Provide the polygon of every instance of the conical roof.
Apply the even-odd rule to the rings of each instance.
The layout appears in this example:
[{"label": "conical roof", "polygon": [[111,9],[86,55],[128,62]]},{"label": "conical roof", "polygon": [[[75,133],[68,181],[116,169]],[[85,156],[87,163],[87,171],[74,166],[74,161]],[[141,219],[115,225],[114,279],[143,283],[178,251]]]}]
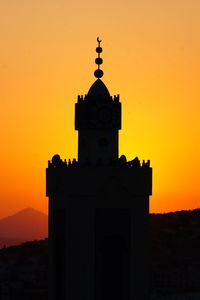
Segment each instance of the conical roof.
[{"label": "conical roof", "polygon": [[89,90],[87,96],[90,99],[102,99],[107,100],[105,99],[110,99],[110,94],[105,84],[99,79],[97,79],[92,85]]}]

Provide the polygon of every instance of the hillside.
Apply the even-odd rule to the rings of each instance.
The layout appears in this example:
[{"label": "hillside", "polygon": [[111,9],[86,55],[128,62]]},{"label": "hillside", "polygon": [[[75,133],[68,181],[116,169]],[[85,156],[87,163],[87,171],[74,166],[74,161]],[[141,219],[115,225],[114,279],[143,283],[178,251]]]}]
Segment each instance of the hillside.
[{"label": "hillside", "polygon": [[[200,299],[200,209],[196,209],[191,211],[185,211],[163,214],[150,214],[150,272],[151,276],[150,289],[150,300],[159,300],[164,299],[168,300],[177,299]],[[48,239],[39,241],[27,242],[17,246],[0,249],[0,280],[4,291],[4,295],[13,295],[20,296],[20,299],[47,299],[48,256]],[[0,290],[0,298],[2,296]]]},{"label": "hillside", "polygon": [[[149,249],[151,282],[150,284],[151,292],[150,300],[158,300],[165,299],[169,300],[176,299],[200,299],[200,209],[189,211],[185,211],[163,214],[150,214],[150,245]],[[48,239],[41,241],[24,243],[18,246],[5,248],[0,250],[0,276],[2,285],[7,293],[19,295],[24,299],[29,299],[35,294],[34,299],[47,299],[47,285],[48,263]]]},{"label": "hillside", "polygon": [[47,215],[36,210],[31,208],[26,208],[11,216],[5,217],[7,218],[0,219],[0,248],[4,245],[8,246],[12,245],[16,245],[21,243],[27,241],[37,240],[46,238],[48,234],[48,219]]}]

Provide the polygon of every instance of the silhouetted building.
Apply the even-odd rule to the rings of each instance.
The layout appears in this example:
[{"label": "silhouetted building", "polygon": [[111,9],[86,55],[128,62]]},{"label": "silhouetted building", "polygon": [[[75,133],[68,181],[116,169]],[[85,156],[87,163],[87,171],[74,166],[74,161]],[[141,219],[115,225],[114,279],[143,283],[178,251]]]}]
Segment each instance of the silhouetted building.
[{"label": "silhouetted building", "polygon": [[62,160],[59,155],[54,155],[47,168],[47,194],[49,201],[50,274],[49,283],[49,295],[51,300],[62,299],[75,300],[79,299],[90,300],[111,300],[148,299],[148,229],[149,197],[152,187],[152,171],[149,161],[141,163],[137,157],[131,161],[127,161],[123,154],[119,159],[118,152],[118,132],[121,128],[121,104],[119,100],[119,95],[112,97],[101,79],[103,72],[100,68],[102,61],[100,55],[102,49],[98,38],[98,46],[95,51],[99,54],[96,60],[98,67],[94,74],[97,79],[91,87],[85,96],[78,96],[78,100],[75,106],[75,128],[78,132],[78,162],[74,159],[67,162]]}]

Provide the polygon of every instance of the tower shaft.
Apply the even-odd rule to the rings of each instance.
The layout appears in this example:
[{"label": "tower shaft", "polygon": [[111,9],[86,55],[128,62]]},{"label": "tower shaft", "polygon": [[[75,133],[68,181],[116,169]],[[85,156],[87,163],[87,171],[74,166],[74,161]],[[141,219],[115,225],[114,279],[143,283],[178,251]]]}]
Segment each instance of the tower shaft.
[{"label": "tower shaft", "polygon": [[104,130],[103,129],[98,131],[92,130],[80,130],[78,134],[78,160],[81,165],[87,164],[90,165],[101,165],[103,164],[108,165],[114,161],[118,160],[118,131]]},{"label": "tower shaft", "polygon": [[85,97],[79,95],[75,108],[75,128],[78,132],[78,161],[68,162],[61,160],[60,155],[54,155],[46,171],[46,194],[49,198],[49,299],[54,300],[112,300],[149,300],[148,291],[148,231],[149,197],[152,193],[152,171],[149,161],[141,163],[137,157],[131,161],[127,161],[124,155],[119,158],[118,151],[118,134],[121,127],[121,104],[119,100],[119,95],[111,97],[107,88],[100,78],[104,75],[99,65],[103,62],[100,56],[102,49],[98,40],[97,54],[99,54],[96,60],[99,68],[94,72],[97,79],[93,84]]}]

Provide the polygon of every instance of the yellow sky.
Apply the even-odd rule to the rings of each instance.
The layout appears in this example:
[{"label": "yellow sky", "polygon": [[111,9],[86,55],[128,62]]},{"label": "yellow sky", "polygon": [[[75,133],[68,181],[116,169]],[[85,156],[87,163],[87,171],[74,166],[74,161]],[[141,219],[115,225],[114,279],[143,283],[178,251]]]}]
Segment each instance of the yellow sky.
[{"label": "yellow sky", "polygon": [[0,199],[1,203],[0,218],[25,207],[30,206],[43,211],[47,211],[47,198],[45,198],[45,169],[48,161],[56,152],[64,158],[72,158],[77,156],[77,134],[74,130],[74,104],[78,94],[85,94],[94,80],[96,36],[100,36],[102,40],[104,63],[102,67],[105,75],[103,80],[112,94],[120,94],[123,110],[123,128],[120,134],[120,154],[125,154],[130,160],[137,156],[141,159],[150,159],[153,170],[153,195],[150,200],[152,212],[163,212],[200,207],[200,182],[199,178],[200,158],[200,123],[199,119],[200,103],[199,71],[200,67],[200,0],[194,0],[139,0],[102,1],[30,0],[1,0],[0,5],[0,26],[1,46],[0,50],[1,142],[1,182]]}]

